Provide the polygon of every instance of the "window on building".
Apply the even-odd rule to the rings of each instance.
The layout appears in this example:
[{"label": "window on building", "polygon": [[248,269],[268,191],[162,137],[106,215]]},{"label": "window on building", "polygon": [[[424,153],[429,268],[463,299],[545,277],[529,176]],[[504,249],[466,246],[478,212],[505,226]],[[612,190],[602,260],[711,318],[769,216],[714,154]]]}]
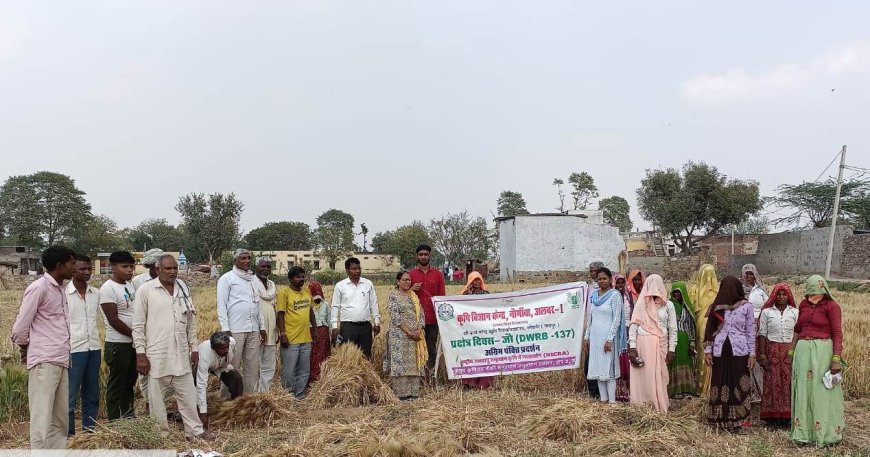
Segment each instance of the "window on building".
[{"label": "window on building", "polygon": [[288,270],[294,267],[295,265],[295,261],[291,260],[288,260],[287,264],[287,268]]},{"label": "window on building", "polygon": [[318,260],[314,260],[313,263],[313,269],[316,270],[320,270],[320,261]]}]

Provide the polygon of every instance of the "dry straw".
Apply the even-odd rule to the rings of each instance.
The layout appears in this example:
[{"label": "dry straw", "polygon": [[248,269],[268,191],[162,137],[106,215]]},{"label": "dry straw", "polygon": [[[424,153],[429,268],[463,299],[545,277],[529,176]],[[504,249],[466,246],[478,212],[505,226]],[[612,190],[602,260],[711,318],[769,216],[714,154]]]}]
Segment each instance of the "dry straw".
[{"label": "dry straw", "polygon": [[295,420],[298,416],[292,408],[297,400],[283,389],[273,389],[266,392],[257,393],[243,396],[231,401],[221,402],[212,408],[210,412],[213,416],[212,423],[217,426],[241,428],[254,428],[267,427],[288,420]]},{"label": "dry straw", "polygon": [[113,421],[105,424],[97,423],[94,433],[84,433],[78,434],[68,443],[68,448],[80,450],[116,449],[132,449],[137,450],[164,449],[169,447],[169,441],[163,437],[157,421],[149,416]]},{"label": "dry straw", "polygon": [[314,384],[312,389],[307,398],[307,402],[311,408],[320,409],[335,407],[355,407],[378,404],[397,404],[399,400],[389,387],[383,381],[370,363],[356,346],[351,344],[346,344],[339,347],[337,351],[323,364],[320,380]]}]

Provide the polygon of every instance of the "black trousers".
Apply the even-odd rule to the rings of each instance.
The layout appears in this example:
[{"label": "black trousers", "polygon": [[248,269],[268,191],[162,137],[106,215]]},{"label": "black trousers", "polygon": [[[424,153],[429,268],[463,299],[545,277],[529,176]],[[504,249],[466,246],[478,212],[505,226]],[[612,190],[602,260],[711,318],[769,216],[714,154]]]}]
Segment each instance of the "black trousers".
[{"label": "black trousers", "polygon": [[340,322],[339,334],[342,340],[342,344],[347,343],[354,344],[361,349],[366,358],[371,359],[372,354],[373,334],[372,324],[369,322]]},{"label": "black trousers", "polygon": [[[243,393],[243,380],[241,374],[236,370],[234,369],[220,374],[220,380],[227,388],[230,394],[230,400],[240,397]],[[197,382],[197,373],[195,369],[193,372],[194,385],[196,386]]]},{"label": "black trousers", "polygon": [[[597,380],[587,380],[587,384],[588,390],[589,395],[594,398],[599,398],[599,389]],[[589,362],[589,357],[587,353],[584,364],[584,377],[588,376]]]},{"label": "black trousers", "polygon": [[136,353],[132,343],[123,343],[105,342],[104,360],[109,370],[107,381],[105,399],[107,416],[109,420],[132,417],[134,413],[134,390],[138,375],[136,364]]},{"label": "black trousers", "polygon": [[438,324],[426,324],[424,327],[425,336],[428,352],[428,356],[427,367],[431,370],[435,367],[437,352],[437,344],[439,333]]}]

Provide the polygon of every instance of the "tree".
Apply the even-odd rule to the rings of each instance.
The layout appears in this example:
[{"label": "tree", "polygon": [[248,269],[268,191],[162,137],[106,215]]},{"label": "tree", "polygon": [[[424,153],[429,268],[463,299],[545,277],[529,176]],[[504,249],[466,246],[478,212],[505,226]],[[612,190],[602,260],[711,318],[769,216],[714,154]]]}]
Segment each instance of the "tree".
[{"label": "tree", "polygon": [[569,176],[568,181],[572,186],[573,189],[571,193],[573,200],[574,210],[585,210],[592,199],[597,198],[599,195],[597,186],[594,183],[594,179],[587,172],[575,173]]},{"label": "tree", "polygon": [[354,249],[354,217],[346,212],[335,209],[331,209],[318,216],[317,221],[318,226],[314,235],[317,251],[317,255],[325,257],[328,261],[331,269],[335,269],[336,262],[341,258],[353,253]]},{"label": "tree", "polygon": [[98,252],[110,252],[118,250],[130,249],[135,248],[129,242],[117,225],[112,219],[104,215],[89,215],[88,221],[73,228],[68,241],[69,247],[78,253],[95,257]]},{"label": "tree", "polygon": [[627,233],[631,231],[633,224],[630,218],[630,205],[624,198],[617,196],[613,196],[599,201],[599,210],[603,210],[603,217],[606,223],[618,228],[620,232]]},{"label": "tree", "polygon": [[195,247],[200,249],[208,255],[209,263],[213,265],[216,254],[219,258],[220,253],[231,248],[240,239],[239,222],[245,205],[232,193],[225,195],[218,193],[207,195],[200,193],[192,193],[181,197],[175,208],[182,217],[184,230]]},{"label": "tree", "polygon": [[[766,234],[770,231],[769,227],[770,223],[769,218],[763,217],[758,217],[750,218],[738,224],[734,227],[734,233],[739,235],[750,234],[755,235]],[[726,228],[725,233],[727,234],[728,230]]]},{"label": "tree", "polygon": [[253,250],[264,251],[272,250],[281,251],[305,251],[313,249],[312,231],[309,225],[303,222],[287,221],[282,221],[278,222],[270,222],[252,230],[244,237],[244,243],[246,247]]},{"label": "tree", "polygon": [[560,203],[559,207],[555,208],[561,213],[566,213],[565,208],[565,200],[566,196],[562,188],[564,184],[564,180],[560,178],[554,178],[552,185],[556,186],[559,199]]},{"label": "tree", "polygon": [[136,250],[145,250],[153,248],[159,248],[169,252],[180,251],[184,245],[184,235],[180,229],[168,223],[166,219],[161,218],[159,219],[147,219],[143,221],[138,225],[127,232],[127,239],[129,244]]},{"label": "tree", "polygon": [[844,210],[850,217],[851,223],[857,228],[866,230],[870,230],[870,190],[868,190],[844,202]]},{"label": "tree", "polygon": [[489,258],[493,245],[492,233],[487,227],[487,223],[485,217],[472,217],[465,211],[458,213],[445,215],[440,218],[431,220],[428,232],[434,244],[434,248],[442,253],[447,261],[452,265],[457,266],[463,265],[467,259],[478,259],[485,260]]},{"label": "tree", "polygon": [[362,251],[365,252],[367,251],[366,244],[367,246],[367,236],[369,232],[369,230],[366,225],[365,223],[361,223],[361,230],[360,235],[364,236],[363,237],[363,240]]},{"label": "tree", "polygon": [[[778,188],[779,195],[774,199],[774,204],[780,208],[792,210],[792,214],[772,220],[774,226],[790,225],[796,227],[801,225],[802,221],[808,220],[810,228],[830,227],[833,214],[833,210],[837,184],[835,180],[831,179],[826,182],[805,182],[795,185],[783,185]],[[841,206],[845,212],[851,206],[850,201],[859,196],[862,191],[867,188],[869,182],[858,180],[852,180],[843,182],[841,190]]]},{"label": "tree", "polygon": [[751,181],[730,180],[715,168],[704,163],[687,162],[684,166],[682,172],[672,168],[665,170],[648,170],[637,193],[640,214],[664,234],[672,237],[685,256],[691,254],[695,243],[714,235],[728,225],[740,223],[761,209],[758,183]]},{"label": "tree", "polygon": [[76,187],[74,180],[63,174],[43,171],[28,175],[15,176],[8,178],[0,190],[0,218],[3,222],[6,234],[26,246],[39,248],[67,241],[73,229],[87,223],[91,217],[91,208],[84,198],[85,193]]},{"label": "tree", "polygon": [[498,216],[506,217],[508,216],[527,215],[530,213],[526,208],[526,202],[521,193],[510,191],[502,191],[497,200],[497,208]]},{"label": "tree", "polygon": [[[433,242],[427,230],[423,223],[419,221],[415,221],[408,225],[402,226],[390,231],[380,232],[374,235],[372,239],[372,245],[374,252],[393,255],[399,258],[402,267],[409,269],[416,265],[417,259],[415,249],[420,244],[428,244],[432,246]],[[431,264],[436,265],[443,264],[443,258],[437,251],[432,253]],[[440,262],[437,261],[440,256]]]}]

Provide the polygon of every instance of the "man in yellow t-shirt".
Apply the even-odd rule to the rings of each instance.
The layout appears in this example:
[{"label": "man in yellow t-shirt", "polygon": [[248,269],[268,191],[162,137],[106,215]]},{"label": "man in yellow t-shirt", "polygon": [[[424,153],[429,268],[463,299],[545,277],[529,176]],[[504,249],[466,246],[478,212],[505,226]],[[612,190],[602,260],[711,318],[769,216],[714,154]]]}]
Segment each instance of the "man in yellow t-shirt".
[{"label": "man in yellow t-shirt", "polygon": [[276,319],[281,347],[282,373],[282,387],[299,399],[303,399],[310,372],[310,363],[312,343],[316,338],[316,320],[312,304],[312,297],[307,287],[303,287],[305,282],[305,270],[298,266],[293,266],[287,274],[291,286],[283,288],[278,292],[276,309],[277,313]]}]

